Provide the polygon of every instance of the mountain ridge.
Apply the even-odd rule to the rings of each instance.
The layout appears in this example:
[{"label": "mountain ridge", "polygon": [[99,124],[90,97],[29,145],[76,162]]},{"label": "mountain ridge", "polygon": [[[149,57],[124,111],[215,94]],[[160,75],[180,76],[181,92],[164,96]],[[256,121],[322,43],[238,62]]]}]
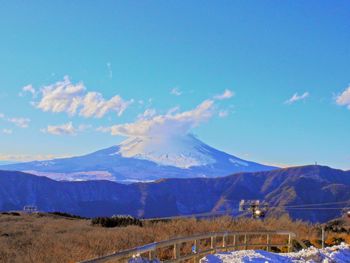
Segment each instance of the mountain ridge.
[{"label": "mountain ridge", "polygon": [[56,181],[46,178],[19,172],[5,171],[0,171],[0,210],[17,210],[28,204],[35,204],[40,209],[46,211],[61,211],[90,217],[99,216],[110,216],[114,214],[129,214],[139,217],[155,217],[172,216],[224,211],[229,211],[234,215],[238,215],[238,204],[241,199],[256,199],[265,200],[273,207],[281,207],[271,211],[278,214],[288,211],[292,218],[318,222],[323,222],[338,217],[342,207],[336,206],[340,210],[317,210],[313,211],[305,210],[287,210],[283,207],[292,205],[349,201],[345,204],[350,206],[350,171],[345,171],[313,165],[293,168],[285,168],[272,171],[249,173],[239,173],[228,176],[216,178],[191,178],[187,179],[173,178],[165,179],[147,183],[122,184],[105,180],[73,182]]}]

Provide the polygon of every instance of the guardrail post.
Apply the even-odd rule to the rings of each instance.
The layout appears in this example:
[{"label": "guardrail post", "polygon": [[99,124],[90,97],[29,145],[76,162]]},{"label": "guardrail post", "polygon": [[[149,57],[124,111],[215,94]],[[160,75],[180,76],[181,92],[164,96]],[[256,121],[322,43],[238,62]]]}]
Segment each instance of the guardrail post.
[{"label": "guardrail post", "polygon": [[267,251],[271,250],[270,249],[270,236],[271,235],[267,234],[267,240],[266,238],[267,246]]},{"label": "guardrail post", "polygon": [[290,252],[291,248],[291,234],[289,234],[288,237],[288,252]]},{"label": "guardrail post", "polygon": [[148,257],[149,255],[149,260],[152,260],[156,258],[156,251],[154,250],[150,250],[152,251],[149,251]]},{"label": "guardrail post", "polygon": [[200,259],[198,255],[200,251],[199,247],[200,243],[200,240],[196,240],[195,238],[194,242],[194,246],[196,250],[194,253],[196,254],[193,258],[193,262],[196,263],[198,263]]},{"label": "guardrail post", "polygon": [[180,245],[179,243],[175,243],[174,246],[173,255],[174,259],[179,259],[180,255]]},{"label": "guardrail post", "polygon": [[211,236],[211,249],[215,250],[213,251],[216,252],[216,236]]},{"label": "guardrail post", "polygon": [[322,230],[321,235],[322,245],[322,249],[324,249],[325,245],[325,228],[326,227],[322,226],[322,228],[321,232]]},{"label": "guardrail post", "polygon": [[200,246],[200,240],[194,240],[194,245],[196,249],[196,250],[197,255],[200,251],[199,244]]},{"label": "guardrail post", "polygon": [[227,251],[226,247],[227,243],[226,245],[227,241],[226,238],[227,240],[227,234],[225,233],[222,238],[222,246],[225,250],[226,251]]}]

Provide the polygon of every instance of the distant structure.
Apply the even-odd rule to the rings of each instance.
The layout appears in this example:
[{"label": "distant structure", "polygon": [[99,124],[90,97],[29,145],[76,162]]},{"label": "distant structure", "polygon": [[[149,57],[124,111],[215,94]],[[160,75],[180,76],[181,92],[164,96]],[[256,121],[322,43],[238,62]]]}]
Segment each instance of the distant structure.
[{"label": "distant structure", "polygon": [[24,212],[29,214],[38,212],[38,210],[36,206],[32,205],[27,205],[23,207],[23,212]]},{"label": "distant structure", "polygon": [[239,204],[239,211],[244,212],[242,211],[247,211],[252,213],[252,217],[256,219],[263,218],[264,218],[268,210],[269,206],[267,202],[258,200],[241,200]]}]

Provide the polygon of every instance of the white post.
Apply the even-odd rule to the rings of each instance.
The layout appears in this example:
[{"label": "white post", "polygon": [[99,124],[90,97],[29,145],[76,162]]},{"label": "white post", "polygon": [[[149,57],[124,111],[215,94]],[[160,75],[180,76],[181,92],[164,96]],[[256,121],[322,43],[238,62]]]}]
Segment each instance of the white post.
[{"label": "white post", "polygon": [[289,232],[288,239],[288,252],[290,252],[292,246],[292,242],[291,235]]},{"label": "white post", "polygon": [[326,227],[322,226],[322,249],[324,249],[325,241],[325,228]]}]

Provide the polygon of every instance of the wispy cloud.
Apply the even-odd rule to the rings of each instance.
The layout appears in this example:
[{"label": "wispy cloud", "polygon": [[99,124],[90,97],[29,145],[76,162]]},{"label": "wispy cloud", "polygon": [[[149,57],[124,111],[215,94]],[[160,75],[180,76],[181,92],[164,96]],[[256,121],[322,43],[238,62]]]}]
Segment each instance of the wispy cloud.
[{"label": "wispy cloud", "polygon": [[110,133],[113,135],[119,135],[129,137],[151,137],[174,136],[183,135],[189,133],[191,129],[208,120],[214,115],[214,100],[205,100],[194,109],[193,110],[176,113],[168,113],[164,115],[156,115],[146,119],[140,118],[136,121],[132,123],[120,124],[109,127],[101,127],[96,130]]},{"label": "wispy cloud", "polygon": [[296,103],[296,102],[304,100],[309,97],[309,92],[305,92],[301,95],[298,95],[298,93],[292,94],[294,95],[283,103],[288,104],[290,105]]},{"label": "wispy cloud", "polygon": [[37,94],[37,93],[34,87],[30,84],[31,85],[27,85],[22,88],[22,92],[18,95],[23,96],[24,93],[30,93],[32,96],[32,98],[35,98]]},{"label": "wispy cloud", "polygon": [[113,77],[112,64],[109,62],[106,64],[107,66],[109,77],[111,80]]},{"label": "wispy cloud", "polygon": [[219,95],[214,96],[214,99],[221,100],[232,98],[235,95],[234,92],[228,89],[227,89],[221,94],[217,94]]},{"label": "wispy cloud", "polygon": [[52,112],[56,113],[65,112],[72,116],[79,113],[79,116],[100,118],[111,112],[116,112],[118,116],[121,116],[126,109],[134,100],[125,101],[118,95],[115,96],[108,100],[104,99],[101,93],[95,92],[87,92],[86,88],[82,82],[73,84],[67,75],[63,80],[44,87],[40,92],[40,101],[36,103],[36,107],[46,112]]},{"label": "wispy cloud", "polygon": [[341,106],[346,106],[350,111],[350,85],[349,87],[345,89],[342,93],[337,96],[336,97],[336,103]]},{"label": "wispy cloud", "polygon": [[2,129],[2,133],[7,135],[11,135],[13,133],[12,129]]},{"label": "wispy cloud", "polygon": [[222,118],[227,117],[229,114],[230,113],[226,110],[221,110],[220,112],[219,110],[218,116]]},{"label": "wispy cloud", "polygon": [[175,87],[170,90],[170,94],[177,96],[178,96],[182,95],[182,91],[177,87]]},{"label": "wispy cloud", "polygon": [[147,109],[143,112],[144,113],[138,115],[138,118],[141,119],[147,119],[151,118],[156,115],[156,110],[153,108],[149,108]]},{"label": "wispy cloud", "polygon": [[28,118],[19,117],[17,118],[10,117],[6,117],[6,115],[2,113],[0,113],[0,119],[1,119],[8,122],[13,124],[21,128],[26,128],[28,127],[31,120]]},{"label": "wispy cloud", "polygon": [[21,128],[26,128],[28,127],[31,120],[28,118],[8,118],[7,121],[12,123]]},{"label": "wispy cloud", "polygon": [[48,160],[56,158],[72,157],[69,155],[65,155],[45,154],[35,154],[31,155],[27,154],[4,154],[0,153],[0,161],[20,162],[34,161],[34,160],[38,161],[41,160]]},{"label": "wispy cloud", "polygon": [[44,129],[40,130],[44,133],[46,133],[54,135],[76,135],[78,130],[73,126],[72,122],[68,122],[68,123],[60,125],[48,125],[48,127]]},{"label": "wispy cloud", "polygon": [[79,125],[77,130],[80,132],[82,132],[90,130],[94,127],[93,126],[89,124],[81,124]]}]

